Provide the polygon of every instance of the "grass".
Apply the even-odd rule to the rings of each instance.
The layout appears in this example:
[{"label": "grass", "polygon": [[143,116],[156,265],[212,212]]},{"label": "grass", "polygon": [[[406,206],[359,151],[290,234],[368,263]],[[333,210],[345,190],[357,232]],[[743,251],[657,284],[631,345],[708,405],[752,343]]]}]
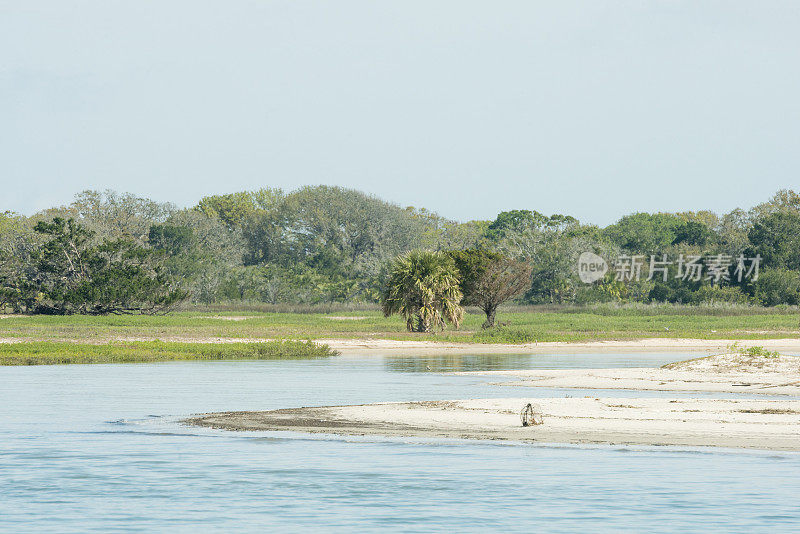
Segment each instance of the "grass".
[{"label": "grass", "polygon": [[633,307],[599,306],[578,308],[512,308],[501,311],[497,320],[506,325],[485,331],[480,328],[485,316],[478,313],[468,313],[460,330],[448,330],[434,334],[408,333],[401,317],[384,318],[378,310],[348,310],[308,313],[287,313],[247,311],[185,311],[163,316],[17,316],[0,319],[0,337],[34,341],[64,341],[100,343],[128,339],[155,339],[190,342],[208,338],[241,339],[314,339],[337,338],[407,339],[477,343],[520,343],[536,341],[576,341],[627,340],[644,338],[749,339],[800,338],[800,314],[796,309],[732,308],[708,308],[669,306]]},{"label": "grass", "polygon": [[743,356],[748,356],[754,358],[764,357],[765,358],[776,358],[780,356],[780,353],[776,351],[771,351],[761,346],[753,346],[745,348],[738,347],[738,344],[735,344],[731,347]]},{"label": "grass", "polygon": [[[728,347],[728,353],[748,357],[755,359],[760,358],[778,358],[782,355],[776,351],[771,351],[762,346],[758,346],[744,347],[740,346],[737,341]],[[666,364],[661,367],[663,369],[678,369],[684,364],[691,362],[696,362],[702,360],[706,360],[717,357],[715,355],[690,359]]]},{"label": "grass", "polygon": [[10,343],[0,345],[0,365],[29,365],[154,362],[180,360],[240,360],[244,359],[261,360],[319,358],[337,354],[327,346],[307,341],[274,341],[258,343],[229,343],[219,344],[148,341],[146,342],[120,342],[96,345],[61,342],[40,342]]},{"label": "grass", "polygon": [[475,342],[482,343],[507,343],[516,344],[533,343],[544,337],[541,331],[529,328],[498,326],[498,327],[475,332],[472,337]]}]

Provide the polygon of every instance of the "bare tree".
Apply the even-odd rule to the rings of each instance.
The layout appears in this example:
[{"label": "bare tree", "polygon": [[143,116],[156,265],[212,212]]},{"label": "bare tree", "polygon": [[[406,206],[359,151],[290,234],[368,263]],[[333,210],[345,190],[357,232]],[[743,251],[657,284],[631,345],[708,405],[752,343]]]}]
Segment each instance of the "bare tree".
[{"label": "bare tree", "polygon": [[454,260],[460,274],[460,286],[464,297],[461,304],[479,307],[486,315],[486,320],[483,325],[483,329],[494,326],[497,308],[503,303],[531,287],[531,279],[532,267],[529,262],[518,261],[496,252],[483,249],[452,250],[449,254]]},{"label": "bare tree", "polygon": [[477,279],[471,295],[465,300],[465,304],[478,306],[486,315],[486,320],[482,326],[486,328],[493,327],[495,323],[497,308],[506,301],[517,296],[530,287],[532,266],[526,263],[506,258],[502,258],[497,261],[488,263],[483,273]]}]

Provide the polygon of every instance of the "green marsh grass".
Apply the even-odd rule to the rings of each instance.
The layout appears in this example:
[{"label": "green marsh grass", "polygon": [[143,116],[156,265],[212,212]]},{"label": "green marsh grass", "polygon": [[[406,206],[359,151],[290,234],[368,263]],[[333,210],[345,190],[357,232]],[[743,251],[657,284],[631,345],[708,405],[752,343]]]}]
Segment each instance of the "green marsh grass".
[{"label": "green marsh grass", "polygon": [[153,362],[183,360],[256,360],[300,359],[329,357],[338,354],[326,345],[305,341],[272,341],[257,343],[191,343],[150,341],[120,342],[104,344],[82,344],[63,342],[32,342],[0,344],[0,365],[28,365],[75,364]]},{"label": "green marsh grass", "polygon": [[795,308],[656,306],[529,307],[509,307],[498,312],[498,322],[506,324],[490,330],[482,330],[483,314],[469,310],[460,329],[427,334],[406,332],[404,321],[397,316],[386,318],[377,310],[341,310],[329,312],[301,313],[256,312],[251,310],[216,312],[208,310],[178,312],[164,316],[14,316],[0,320],[0,338],[35,341],[58,341],[102,343],[135,339],[194,342],[220,338],[228,340],[299,339],[365,339],[424,340],[473,343],[524,343],[528,342],[624,340],[648,338],[743,339],[800,338],[800,312]]}]

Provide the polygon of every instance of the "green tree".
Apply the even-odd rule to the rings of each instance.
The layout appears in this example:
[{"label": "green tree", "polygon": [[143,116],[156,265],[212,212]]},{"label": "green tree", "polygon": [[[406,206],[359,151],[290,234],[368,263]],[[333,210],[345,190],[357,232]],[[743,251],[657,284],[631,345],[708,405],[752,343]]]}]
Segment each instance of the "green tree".
[{"label": "green tree", "polygon": [[163,267],[163,272],[181,287],[191,293],[194,288],[196,279],[204,270],[208,262],[213,261],[195,237],[192,229],[185,226],[178,226],[166,223],[151,226],[148,237],[148,241],[152,249],[164,254]]},{"label": "green tree", "polygon": [[[225,297],[221,293],[221,287],[233,271],[242,265],[246,249],[241,229],[230,229],[216,216],[209,216],[196,209],[187,209],[176,212],[162,225],[155,225],[155,234],[152,227],[150,245],[157,250],[163,249],[167,255],[165,266],[167,275],[180,281],[181,287],[190,291],[192,299],[200,302],[211,303]],[[163,231],[159,229],[160,226],[167,232],[162,236]]]},{"label": "green tree", "polygon": [[698,221],[690,220],[680,225],[675,228],[675,238],[672,244],[679,244],[684,243],[691,246],[704,246],[713,239],[713,232],[704,224]]},{"label": "green tree", "polygon": [[338,187],[319,186],[302,188],[287,197],[294,215],[289,238],[303,244],[306,250],[332,249],[338,251],[351,267],[360,272],[376,274],[382,264],[394,257],[417,246],[426,227],[426,219],[413,217],[408,211],[398,206],[354,190]]},{"label": "green tree", "polygon": [[764,306],[774,306],[780,304],[784,304],[795,305],[800,304],[800,274],[796,271],[784,269],[767,269],[759,274],[759,279],[750,284],[749,290],[756,302]]},{"label": "green tree", "polygon": [[435,328],[444,328],[446,320],[458,328],[463,318],[463,309],[460,304],[462,296],[459,286],[458,272],[452,259],[444,253],[414,250],[397,257],[391,265],[383,294],[383,311],[386,318],[396,313],[405,317],[408,331],[429,332]]},{"label": "green tree", "polygon": [[512,210],[499,213],[494,221],[487,227],[487,235],[490,239],[497,240],[503,238],[508,232],[519,232],[529,228],[539,228],[544,225],[548,218],[544,215],[536,211],[524,210]]},{"label": "green tree", "polygon": [[751,218],[756,219],[777,212],[781,212],[800,213],[800,193],[794,191],[789,189],[783,189],[778,191],[772,196],[768,202],[757,205],[751,211]]},{"label": "green tree", "polygon": [[509,257],[533,266],[530,288],[525,297],[528,301],[536,303],[568,303],[575,302],[584,285],[577,278],[577,260],[581,253],[589,251],[597,253],[608,259],[616,257],[619,250],[598,227],[581,225],[574,218],[555,215],[547,219],[547,223],[539,227],[528,227],[518,231],[509,231],[496,245],[497,250]]},{"label": "green tree", "polygon": [[[651,214],[647,213],[637,213],[623,217],[615,224],[606,228],[605,232],[615,243],[628,252],[647,255],[664,253],[669,247],[675,243],[680,229],[685,227],[685,222],[678,216],[674,214],[664,213]],[[686,238],[695,239],[701,236],[687,235]]]},{"label": "green tree", "polygon": [[16,312],[28,311],[34,305],[37,292],[36,286],[32,281],[35,277],[36,272],[32,260],[32,255],[39,244],[29,222],[25,217],[10,212],[0,213],[0,312],[8,306]]},{"label": "green tree", "polygon": [[237,192],[229,194],[208,196],[201,199],[196,208],[208,216],[217,217],[231,229],[240,228],[246,224],[254,214],[272,210],[284,200],[285,196],[281,189],[264,188],[256,191]]},{"label": "green tree", "polygon": [[751,227],[751,222],[747,213],[743,210],[739,209],[735,209],[721,217],[718,225],[715,229],[720,252],[736,257],[743,253],[745,249],[749,246],[748,232]]},{"label": "green tree", "polygon": [[773,212],[756,220],[749,232],[748,237],[753,247],[747,252],[752,256],[759,253],[763,259],[763,265],[767,267],[800,270],[800,212],[783,210]]},{"label": "green tree", "polygon": [[152,224],[164,222],[175,210],[175,206],[168,203],[160,203],[146,198],[138,197],[129,193],[118,193],[112,190],[98,191],[87,190],[76,195],[74,201],[67,207],[67,211],[86,228],[91,231],[99,239],[131,238],[142,244],[146,239],[149,228]]},{"label": "green tree", "polygon": [[37,272],[36,283],[39,294],[35,311],[39,313],[62,314],[158,313],[168,310],[187,296],[185,291],[174,288],[163,272],[162,262],[165,254],[143,247],[130,239],[113,239],[94,246],[90,245],[93,233],[71,219],[54,218],[51,222],[39,221],[34,229],[48,239],[35,254]]}]

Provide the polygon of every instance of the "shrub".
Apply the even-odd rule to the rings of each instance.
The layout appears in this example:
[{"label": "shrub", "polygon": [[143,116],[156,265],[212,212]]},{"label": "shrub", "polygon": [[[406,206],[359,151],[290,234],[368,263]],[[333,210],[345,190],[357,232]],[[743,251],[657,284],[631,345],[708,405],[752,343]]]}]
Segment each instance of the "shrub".
[{"label": "shrub", "polygon": [[253,359],[259,360],[317,358],[332,356],[338,353],[326,345],[314,343],[310,341],[270,341],[258,343],[190,343],[152,341],[148,342],[121,342],[95,345],[60,342],[37,342],[0,344],[0,365],[21,365],[115,363],[150,362],[181,360],[230,360]]},{"label": "shrub", "polygon": [[760,274],[758,280],[752,283],[752,291],[754,299],[759,303],[765,306],[773,306],[781,304],[795,305],[800,304],[800,277],[797,272],[781,269],[775,269],[771,270],[766,270]]},{"label": "shrub", "polygon": [[517,344],[532,343],[536,342],[538,337],[536,332],[520,328],[506,327],[501,326],[493,329],[482,330],[475,333],[472,338],[481,343],[510,343]]},{"label": "shrub", "polygon": [[720,303],[745,304],[749,302],[748,296],[743,293],[737,286],[701,286],[698,290],[691,294],[691,301],[695,304],[709,304]]}]

